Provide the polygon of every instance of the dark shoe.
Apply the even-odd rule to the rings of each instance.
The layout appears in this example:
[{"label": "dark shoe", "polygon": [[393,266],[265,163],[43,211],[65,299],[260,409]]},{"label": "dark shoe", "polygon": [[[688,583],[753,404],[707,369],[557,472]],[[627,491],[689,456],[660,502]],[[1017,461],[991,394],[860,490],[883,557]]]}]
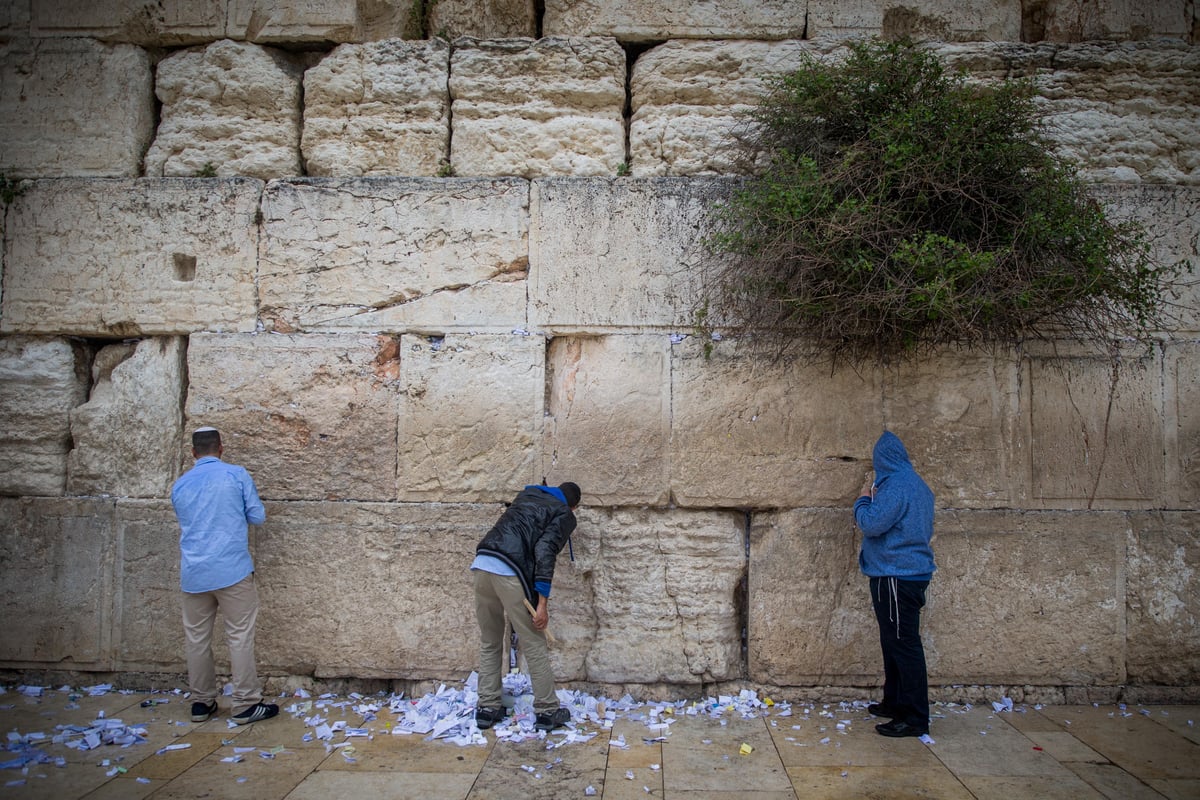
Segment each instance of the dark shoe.
[{"label": "dark shoe", "polygon": [[279,711],[278,705],[259,702],[231,718],[237,725],[243,725],[275,717]]},{"label": "dark shoe", "polygon": [[561,707],[551,712],[537,715],[534,727],[538,730],[543,731],[551,731],[566,724],[571,718],[570,711],[565,708]]},{"label": "dark shoe", "polygon": [[901,720],[894,720],[890,722],[876,725],[876,729],[878,733],[884,736],[895,738],[906,737],[919,737],[928,734],[928,727],[917,727],[909,724]]},{"label": "dark shoe", "polygon": [[218,712],[218,706],[215,700],[210,703],[192,702],[191,717],[192,722],[200,723],[205,722]]},{"label": "dark shoe", "polygon": [[874,703],[868,705],[866,710],[871,715],[879,717],[886,717],[890,719],[894,719],[899,716],[891,707],[883,703]]},{"label": "dark shoe", "polygon": [[505,715],[505,708],[502,706],[490,708],[477,708],[475,715],[475,722],[477,727],[481,730],[485,730],[490,728],[504,719]]}]

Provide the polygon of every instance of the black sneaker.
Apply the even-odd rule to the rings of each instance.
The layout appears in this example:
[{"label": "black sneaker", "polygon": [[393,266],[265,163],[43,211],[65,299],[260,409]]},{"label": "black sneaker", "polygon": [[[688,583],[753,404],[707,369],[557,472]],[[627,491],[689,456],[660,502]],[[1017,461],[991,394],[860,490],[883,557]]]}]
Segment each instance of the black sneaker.
[{"label": "black sneaker", "polygon": [[543,731],[551,731],[566,724],[571,718],[570,711],[565,708],[561,707],[551,712],[537,715],[534,727],[538,730]]},{"label": "black sneaker", "polygon": [[274,704],[267,704],[260,702],[231,718],[237,725],[243,725],[274,717],[279,713],[279,707]]},{"label": "black sneaker", "polygon": [[197,723],[203,723],[210,719],[218,710],[218,705],[216,701],[212,701],[211,703],[193,702],[191,709],[191,721]]},{"label": "black sneaker", "polygon": [[928,734],[928,728],[913,726],[902,720],[897,719],[887,723],[876,725],[877,732],[883,736],[895,738],[904,737],[918,737]]},{"label": "black sneaker", "polygon": [[505,708],[502,706],[490,708],[477,708],[475,715],[475,723],[480,730],[485,730],[502,721],[505,716]]},{"label": "black sneaker", "polygon": [[871,715],[879,717],[886,717],[892,719],[896,719],[899,715],[891,707],[883,703],[874,703],[868,705],[866,710]]}]

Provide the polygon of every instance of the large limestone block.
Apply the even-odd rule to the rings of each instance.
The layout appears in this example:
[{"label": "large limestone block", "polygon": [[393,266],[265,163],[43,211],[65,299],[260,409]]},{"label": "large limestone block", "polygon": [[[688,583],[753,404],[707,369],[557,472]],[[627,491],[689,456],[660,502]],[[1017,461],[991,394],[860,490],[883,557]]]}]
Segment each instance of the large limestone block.
[{"label": "large limestone block", "polygon": [[746,574],[744,516],[733,512],[638,509],[617,509],[589,509],[580,523],[575,565],[560,553],[551,608],[552,621],[564,618],[563,624],[554,623],[555,634],[572,628],[572,614],[558,610],[559,596],[572,594],[572,589],[560,585],[559,573],[588,573],[592,596],[591,620],[574,625],[595,624],[594,638],[585,659],[587,680],[608,683],[659,683],[694,684],[741,678],[740,584]]},{"label": "large limestone block", "polygon": [[375,0],[369,3],[358,0],[246,0],[224,0],[228,6],[226,34],[229,38],[264,43],[290,44],[300,42],[324,43],[328,42],[343,43],[398,37],[411,25],[411,16],[419,5],[405,0]]},{"label": "large limestone block", "polygon": [[1200,507],[1200,342],[1173,342],[1167,348],[1164,367],[1164,388],[1167,402],[1164,422],[1167,430],[1168,490],[1167,507],[1190,508]]},{"label": "large limestone block", "polygon": [[625,100],[625,53],[614,39],[545,38],[478,41],[465,38],[456,42],[451,61],[450,93],[453,99],[453,126],[451,142],[451,164],[456,174],[466,176],[515,176],[527,178],[557,175],[614,176],[625,158],[623,109]]},{"label": "large limestone block", "polygon": [[99,500],[0,498],[0,608],[5,616],[4,632],[0,639],[0,662],[60,665],[64,660],[79,668],[113,669],[110,651],[111,600],[116,541],[113,524],[114,502]]},{"label": "large limestone block", "polygon": [[156,93],[162,105],[158,131],[144,161],[147,176],[185,177],[212,174],[220,176],[250,176],[264,179],[300,175],[301,76],[299,69],[284,52],[248,43],[222,40],[205,47],[179,51],[158,63]]},{"label": "large limestone block", "polygon": [[127,42],[147,46],[164,46],[199,43],[221,38],[225,35],[227,0],[173,0],[166,2],[151,0],[28,0],[31,10],[31,34],[40,37],[68,36],[93,38],[113,42]]},{"label": "large limestone block", "polygon": [[1001,351],[994,354],[956,350],[934,354],[917,362],[903,363],[884,373],[885,425],[901,435],[917,469],[934,491],[939,506],[960,507],[1012,507],[1025,491],[1025,464],[1017,444],[1020,401],[1020,361],[1013,353]]},{"label": "large limestone block", "polygon": [[538,335],[449,335],[434,338],[408,334],[401,336],[398,459],[398,499],[405,501],[478,502],[509,501],[525,484],[540,483],[541,445],[545,399],[545,340]]},{"label": "large limestone block", "polygon": [[609,180],[543,179],[534,182],[531,200],[530,245],[530,325],[539,329],[592,332],[633,327],[653,327],[690,330],[695,324],[692,314],[697,280],[687,265],[698,254],[706,217],[713,202],[727,193],[729,182],[711,179],[615,179]]},{"label": "large limestone block", "polygon": [[466,36],[481,39],[494,39],[528,37],[537,37],[538,15],[533,0],[438,0],[428,12],[429,16],[427,28],[429,34],[450,39]]},{"label": "large limestone block", "polygon": [[[675,345],[672,352],[672,496],[682,506],[764,507],[771,508],[850,504],[871,468],[871,449],[883,426],[883,395],[878,374],[841,369],[831,374],[828,366],[808,366],[786,360],[771,365],[757,363],[738,353],[731,342],[721,343],[706,357],[704,343],[693,336]],[[907,432],[897,428],[896,433],[904,438]]]},{"label": "large limestone block", "polygon": [[263,230],[258,281],[264,322],[272,330],[345,330],[400,331],[413,328],[442,331],[450,329],[507,332],[524,326],[528,262],[528,183],[518,180],[359,179],[269,183],[262,204]]},{"label": "large limestone block", "polygon": [[600,0],[546,0],[543,29],[546,36],[582,35],[587,36],[612,36],[624,41],[659,41],[671,39],[770,39],[801,38],[805,32],[805,8],[792,0],[763,0],[753,3],[726,0],[698,3],[687,0],[667,0],[663,2],[617,3]]},{"label": "large limestone block", "polygon": [[450,47],[443,39],[415,42],[394,40],[358,45],[341,45],[304,74],[304,116],[302,148],[308,175],[319,176],[394,175],[434,176],[448,159],[450,131],[448,79]]},{"label": "large limestone block", "polygon": [[447,680],[465,677],[478,663],[478,629],[475,622],[470,566],[476,545],[503,509],[495,505],[335,503],[267,503],[268,519],[257,537],[255,556],[261,603],[257,641],[262,669],[328,677],[340,676]]},{"label": "large limestone block", "polygon": [[1128,545],[1127,606],[1128,669],[1130,683],[1193,686],[1200,671],[1200,595],[1196,594],[1197,569],[1200,564],[1200,516],[1195,512],[1141,512],[1132,514]]},{"label": "large limestone block", "polygon": [[191,339],[188,355],[189,381],[185,433],[205,424],[221,430],[229,461],[244,465],[254,477],[261,496],[270,499],[389,500],[395,497],[396,381],[399,371],[399,356],[394,338],[362,334],[252,335],[196,334]]},{"label": "large limestone block", "polygon": [[834,41],[692,41],[674,40],[658,46],[641,55],[633,65],[630,81],[632,115],[629,134],[631,175],[638,176],[734,174],[744,169],[737,161],[734,135],[754,106],[763,98],[769,76],[796,70],[805,52],[820,58],[832,58],[842,47]]},{"label": "large limestone block", "polygon": [[668,500],[670,439],[670,341],[666,334],[594,337],[558,337],[550,342],[547,369],[549,392],[542,471],[553,485],[569,479],[582,487],[589,505],[666,505]]},{"label": "large limestone block", "polygon": [[1126,542],[1129,524],[1124,514],[1106,512],[958,511],[937,514],[933,546],[939,569],[931,583],[926,643],[931,662],[931,679],[947,683],[1063,685],[1121,684],[1126,680]]},{"label": "large limestone block", "polygon": [[141,173],[141,156],[153,135],[155,114],[152,93],[152,67],[147,52],[129,45],[108,46],[86,39],[35,40],[16,38],[0,44],[0,172],[11,178],[80,176],[103,177],[133,177]]},{"label": "large limestone block", "polygon": [[1131,2],[1081,3],[1076,0],[1047,0],[1037,9],[1040,13],[1040,29],[1032,32],[1037,37],[1052,41],[1075,42],[1090,40],[1119,40],[1170,37],[1186,40],[1193,32],[1194,18],[1193,5],[1185,0],[1165,0],[1143,3]]},{"label": "large limestone block", "polygon": [[1051,508],[1138,508],[1160,499],[1164,491],[1163,365],[1160,353],[1125,352],[1118,365],[1106,354],[1064,344],[1029,352],[1022,383],[1027,387],[1026,414],[1030,431],[1028,453],[1032,468],[1032,500]]},{"label": "large limestone block", "polygon": [[1200,185],[1200,86],[1200,50],[1181,42],[1157,41],[1136,44],[1094,43],[1063,47],[1056,53],[1054,69],[1038,75],[1035,82],[1044,98],[1040,107],[1050,136],[1065,157],[1078,163],[1083,177],[1102,182],[1140,182]]},{"label": "large limestone block", "polygon": [[[1068,684],[1118,684],[1124,680],[1125,618],[1124,601],[1126,523],[1122,514],[985,511],[956,511],[937,514],[933,547],[938,567],[930,586],[922,616],[922,629],[931,683]],[[749,582],[749,667],[751,680],[785,685],[828,684],[831,676],[854,685],[876,686],[882,679],[877,627],[870,603],[868,581],[856,564],[860,540],[848,507],[835,510],[800,510],[754,515],[751,531]]]},{"label": "large limestone block", "polygon": [[83,351],[64,338],[0,337],[0,446],[0,494],[23,495],[62,495],[66,483],[68,454],[71,448],[70,411],[86,400],[88,388],[87,359]]},{"label": "large limestone block", "polygon": [[98,352],[92,364],[91,392],[87,402],[71,410],[71,436],[75,444],[68,457],[67,493],[81,495],[112,495],[130,497],[166,497],[179,467],[179,443],[182,438],[182,420],[180,411],[183,406],[185,341],[176,336],[107,345]]},{"label": "large limestone block", "polygon": [[805,9],[806,38],[882,35],[887,38],[907,37],[915,40],[974,41],[1020,41],[1022,37],[1022,3],[1018,0],[958,0],[952,3],[941,0],[915,0],[901,4],[880,3],[875,0],[809,0]]},{"label": "large limestone block", "polygon": [[9,207],[1,331],[109,336],[186,333],[197,330],[250,331],[255,325],[256,216],[262,183],[244,179],[223,181],[162,179],[127,181],[68,180],[36,182]]}]

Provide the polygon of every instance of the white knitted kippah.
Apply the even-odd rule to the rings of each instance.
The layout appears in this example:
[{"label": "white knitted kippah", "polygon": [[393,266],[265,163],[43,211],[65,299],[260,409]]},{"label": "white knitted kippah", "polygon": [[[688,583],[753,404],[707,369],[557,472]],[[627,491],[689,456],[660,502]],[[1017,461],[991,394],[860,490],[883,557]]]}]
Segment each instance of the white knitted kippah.
[{"label": "white knitted kippah", "polygon": [[204,426],[196,429],[193,433],[200,433],[205,432],[216,431],[216,428],[209,426]]}]

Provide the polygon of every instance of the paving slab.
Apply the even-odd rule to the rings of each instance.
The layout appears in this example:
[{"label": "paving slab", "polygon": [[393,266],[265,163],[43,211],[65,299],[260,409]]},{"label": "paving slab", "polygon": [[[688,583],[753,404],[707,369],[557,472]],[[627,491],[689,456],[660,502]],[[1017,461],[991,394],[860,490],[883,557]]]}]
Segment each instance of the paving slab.
[{"label": "paving slab", "polygon": [[1150,710],[1131,707],[1125,710],[1111,706],[1065,706],[1053,709],[1075,737],[1129,773],[1153,786],[1153,781],[1191,780],[1200,782],[1200,747],[1154,721]]},{"label": "paving slab", "polygon": [[950,771],[939,764],[932,768],[903,768],[895,766],[817,766],[789,767],[788,773],[797,796],[806,800],[856,800],[860,798],[886,798],[890,800],[912,800],[934,798],[941,800],[972,800],[972,795]]},{"label": "paving slab", "polygon": [[951,771],[966,783],[966,777],[1012,777],[1021,776],[1069,780],[1075,776],[1004,719],[1009,715],[994,714],[991,709],[977,707],[948,715],[931,723],[931,737],[935,740],[934,753]]},{"label": "paving slab", "polygon": [[977,800],[1012,800],[1012,798],[1039,798],[1039,800],[1104,800],[1104,796],[1073,774],[1062,776],[984,776],[968,775],[960,777],[963,783]]},{"label": "paving slab", "polygon": [[1163,795],[1117,766],[1110,764],[1077,763],[1066,765],[1091,787],[1109,800],[1161,800]]},{"label": "paving slab", "polygon": [[476,778],[476,773],[453,774],[364,771],[356,772],[326,770],[316,772],[308,776],[287,796],[285,800],[328,800],[332,798],[371,798],[375,800],[427,800],[434,797],[443,800],[465,800]]},{"label": "paving slab", "polygon": [[664,792],[670,796],[683,791],[727,792],[791,792],[790,781],[773,740],[762,719],[741,719],[727,714],[720,719],[713,719],[707,716],[684,716],[671,726],[669,735],[663,743]]}]

